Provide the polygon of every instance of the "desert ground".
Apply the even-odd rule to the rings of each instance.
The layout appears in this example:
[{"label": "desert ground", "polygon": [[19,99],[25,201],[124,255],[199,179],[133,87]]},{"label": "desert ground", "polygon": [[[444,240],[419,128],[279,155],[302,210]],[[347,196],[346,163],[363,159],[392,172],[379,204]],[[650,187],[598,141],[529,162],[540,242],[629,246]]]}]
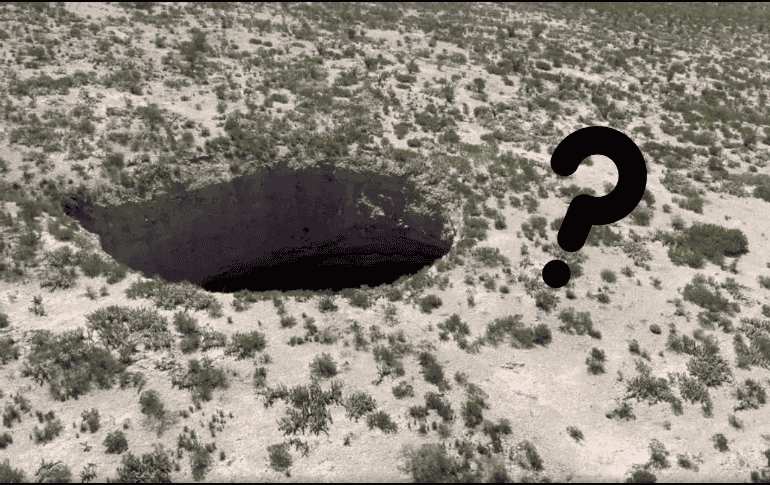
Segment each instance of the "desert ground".
[{"label": "desert ground", "polygon": [[[770,256],[766,225],[770,206],[769,9],[764,3],[353,3],[8,2],[0,5],[0,438],[0,482],[288,481],[541,482],[770,482]],[[580,193],[600,197],[614,190],[621,161],[593,154],[566,178],[553,172],[550,155],[567,135],[589,126],[607,126],[628,135],[644,156],[647,178],[644,196],[628,217],[593,229],[579,252],[563,251],[556,236],[571,202]],[[568,263],[572,278],[561,289],[545,285],[541,269],[554,258]]]}]

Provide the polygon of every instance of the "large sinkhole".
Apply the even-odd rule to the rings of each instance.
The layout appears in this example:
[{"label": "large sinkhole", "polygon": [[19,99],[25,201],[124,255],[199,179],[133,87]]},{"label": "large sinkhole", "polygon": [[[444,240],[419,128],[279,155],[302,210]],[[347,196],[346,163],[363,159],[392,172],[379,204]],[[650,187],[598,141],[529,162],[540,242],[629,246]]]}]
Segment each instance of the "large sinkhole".
[{"label": "large sinkhole", "polygon": [[189,281],[211,291],[225,292],[305,289],[338,291],[363,285],[371,287],[392,283],[401,277],[415,273],[449,252],[454,234],[450,223],[436,203],[405,176],[317,167],[294,169],[283,166],[246,175],[174,195],[155,195],[152,200],[111,205],[94,205],[87,213],[76,211],[84,228],[98,234],[104,250],[120,262],[148,277],[157,274],[171,282]]}]

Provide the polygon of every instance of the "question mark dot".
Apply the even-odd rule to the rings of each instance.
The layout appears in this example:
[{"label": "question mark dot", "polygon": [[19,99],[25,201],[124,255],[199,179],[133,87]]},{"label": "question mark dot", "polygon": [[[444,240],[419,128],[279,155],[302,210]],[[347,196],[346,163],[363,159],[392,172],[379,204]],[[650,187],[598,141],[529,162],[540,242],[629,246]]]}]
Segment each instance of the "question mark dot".
[{"label": "question mark dot", "polygon": [[570,268],[564,261],[558,260],[552,260],[545,265],[542,272],[544,282],[549,286],[553,288],[560,288],[564,286],[569,282],[571,274]]}]

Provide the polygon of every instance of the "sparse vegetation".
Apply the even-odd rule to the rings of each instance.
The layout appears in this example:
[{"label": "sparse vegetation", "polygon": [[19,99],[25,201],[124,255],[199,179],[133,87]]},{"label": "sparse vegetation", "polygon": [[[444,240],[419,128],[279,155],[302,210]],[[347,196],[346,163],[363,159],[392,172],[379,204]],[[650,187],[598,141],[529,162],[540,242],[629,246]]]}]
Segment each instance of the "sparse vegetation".
[{"label": "sparse vegetation", "polygon": [[[305,436],[323,434],[352,452],[369,438],[391,441],[404,433],[422,442],[407,451],[405,475],[417,482],[558,481],[572,478],[561,462],[548,468],[538,454],[545,415],[535,412],[513,442],[504,404],[495,382],[538,374],[544,382],[520,393],[536,401],[566,363],[585,360],[587,371],[575,368],[570,385],[596,387],[580,405],[606,413],[607,425],[634,435],[650,422],[662,423],[661,441],[679,435],[674,476],[696,472],[702,458],[684,453],[695,444],[668,413],[712,420],[715,450],[738,456],[744,479],[770,483],[770,466],[752,469],[756,420],[767,408],[765,369],[770,369],[770,268],[741,257],[764,247],[762,225],[743,231],[770,200],[770,119],[763,45],[770,45],[767,15],[762,4],[505,4],[296,4],[116,2],[100,5],[97,12],[70,2],[0,4],[0,119],[0,280],[0,356],[2,415],[0,482],[74,480],[62,450],[90,451],[97,438],[119,464],[80,463],[80,481],[169,482],[175,472],[199,482],[218,465],[223,471],[243,462],[242,450],[201,443],[191,430],[200,422],[215,438],[228,420],[211,402],[228,405],[244,384],[269,407],[282,400],[275,426],[286,437],[251,464],[291,476],[293,459],[329,455],[329,443]],[[555,240],[575,197],[600,196],[616,188],[597,155],[584,158],[576,174],[556,177],[547,159],[576,127],[600,124],[633,136],[651,179],[637,207],[617,223],[591,226],[581,251],[567,252]],[[160,430],[185,419],[176,450],[132,455],[127,448],[149,443],[145,430],[120,417],[138,411]],[[623,480],[653,483],[674,461],[661,442],[651,440],[649,462],[632,464]],[[544,285],[541,268],[553,258],[568,263],[571,279],[563,290]],[[581,448],[603,440],[581,421],[572,423],[559,446]],[[95,408],[89,397],[97,389],[127,409]],[[57,401],[88,398],[49,410],[30,384]],[[381,456],[369,473],[376,477],[393,456]],[[592,475],[606,482],[609,467],[598,462]],[[29,462],[27,440],[46,460]],[[623,392],[608,406],[605,391],[614,386]],[[678,281],[676,267],[689,268],[691,281]],[[178,410],[178,397],[188,391],[193,403]],[[494,378],[474,386],[488,364]],[[236,421],[235,440],[249,428]],[[332,422],[340,406],[348,419]],[[604,338],[603,349],[584,344]],[[326,478],[339,481],[339,465]]]}]

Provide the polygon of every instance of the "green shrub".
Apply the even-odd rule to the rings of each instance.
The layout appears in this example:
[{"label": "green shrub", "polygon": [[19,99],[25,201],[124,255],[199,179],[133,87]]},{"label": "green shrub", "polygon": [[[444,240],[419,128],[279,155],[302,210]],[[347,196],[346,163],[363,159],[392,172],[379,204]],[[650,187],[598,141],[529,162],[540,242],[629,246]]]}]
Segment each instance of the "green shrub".
[{"label": "green shrub", "polygon": [[387,434],[397,432],[397,424],[391,420],[390,416],[385,411],[379,411],[369,414],[367,417],[367,425],[370,430],[377,428]]},{"label": "green shrub", "polygon": [[162,445],[155,444],[153,452],[143,454],[141,458],[135,456],[129,452],[122,457],[122,465],[116,469],[117,476],[113,481],[120,483],[171,483],[170,474],[173,469],[173,464],[167,452],[163,449]]},{"label": "green shrub", "polygon": [[649,466],[661,469],[669,468],[670,464],[667,457],[671,453],[666,450],[664,445],[658,439],[652,439],[649,446],[651,454],[650,461],[648,462]]},{"label": "green shrub", "polygon": [[690,401],[691,404],[698,402],[704,403],[710,400],[710,398],[708,390],[704,383],[695,378],[691,378],[685,374],[678,374],[680,393],[683,399]]},{"label": "green shrub", "polygon": [[190,456],[190,462],[192,474],[195,481],[199,481],[203,479],[208,469],[212,463],[211,455],[208,449],[200,448],[196,448]]},{"label": "green shrub", "polygon": [[520,456],[516,460],[519,465],[528,470],[541,471],[544,469],[543,461],[532,442],[528,441],[523,441],[517,446],[517,450]]},{"label": "green shrub", "polygon": [[105,272],[108,268],[106,264],[98,254],[92,253],[88,254],[82,254],[79,259],[80,263],[79,265],[85,276],[90,278],[94,278]]},{"label": "green shrub", "polygon": [[338,310],[338,306],[334,302],[333,298],[327,295],[322,297],[319,301],[318,307],[321,312],[333,312]]},{"label": "green shrub", "polygon": [[559,299],[557,295],[551,290],[542,290],[537,292],[535,296],[536,303],[536,307],[541,309],[549,313],[558,303]]},{"label": "green shrub", "polygon": [[728,441],[726,437],[722,433],[718,433],[714,435],[711,438],[714,443],[714,446],[718,451],[723,452],[729,451]]},{"label": "green shrub", "polygon": [[572,426],[568,426],[567,430],[569,434],[575,441],[579,442],[583,440],[584,440],[584,436],[581,430],[580,430],[576,427]]},{"label": "green shrub", "polygon": [[567,309],[562,311],[559,316],[560,320],[564,323],[559,328],[560,331],[572,334],[583,335],[587,333],[594,338],[602,338],[599,332],[594,330],[592,321],[590,317],[590,312],[579,312],[575,314],[574,308],[570,307]]},{"label": "green shrub", "polygon": [[682,245],[697,253],[701,254],[708,260],[717,265],[723,265],[725,256],[733,257],[748,253],[748,241],[745,235],[738,229],[728,229],[712,224],[705,224],[695,223],[684,232],[680,241]]},{"label": "green shrub", "polygon": [[8,432],[4,432],[0,437],[0,449],[5,449],[8,445],[13,443],[12,435]]},{"label": "green shrub", "polygon": [[365,392],[357,392],[347,397],[344,405],[346,412],[346,416],[350,419],[358,422],[358,419],[365,415],[375,411],[377,406],[375,401],[371,396],[371,395]]},{"label": "green shrub", "polygon": [[5,313],[0,313],[0,329],[2,329],[7,328],[10,324],[8,315]]},{"label": "green shrub", "polygon": [[704,383],[707,387],[719,387],[722,383],[731,381],[733,375],[728,361],[715,353],[702,353],[699,355],[693,356],[687,364],[688,371],[694,376]]},{"label": "green shrub", "polygon": [[147,348],[154,350],[166,349],[171,347],[174,338],[169,332],[167,319],[155,310],[144,308],[134,308],[114,305],[105,308],[101,308],[85,316],[87,320],[86,328],[90,331],[96,333],[107,348],[114,349],[122,348],[131,337],[135,337],[138,342],[144,343]]},{"label": "green shrub", "polygon": [[92,382],[96,382],[101,389],[109,389],[113,385],[114,377],[122,372],[124,368],[107,349],[87,344],[82,328],[55,334],[47,330],[35,331],[30,340],[32,344],[22,371],[22,376],[31,377],[41,385],[45,382],[49,383],[52,397],[63,401],[71,397],[78,397],[90,391]]},{"label": "green shrub", "polygon": [[0,483],[26,483],[26,478],[24,472],[20,469],[15,469],[11,467],[8,457],[0,463]]},{"label": "green shrub", "polygon": [[103,443],[106,448],[106,453],[111,454],[120,454],[128,450],[128,445],[126,437],[124,433],[120,430],[116,430],[108,434]]},{"label": "green shrub", "polygon": [[552,333],[549,327],[546,324],[542,323],[534,327],[534,337],[533,342],[539,345],[543,345],[544,346],[550,344],[552,340]]},{"label": "green shrub", "polygon": [[53,268],[46,271],[42,278],[40,285],[41,288],[49,288],[49,292],[53,292],[57,289],[68,289],[74,287],[78,276],[74,268],[64,269],[66,268]]},{"label": "green shrub", "polygon": [[87,428],[92,434],[99,430],[100,426],[100,416],[98,410],[93,408],[89,411],[83,411],[81,414],[82,421],[80,427],[80,432],[85,432]]},{"label": "green shrub", "polygon": [[475,481],[469,469],[470,465],[465,465],[448,455],[444,447],[439,444],[423,444],[417,451],[408,447],[405,451],[406,471],[411,474],[414,483],[449,483],[457,481]]},{"label": "green shrub", "polygon": [[458,314],[454,314],[443,322],[436,325],[442,332],[447,334],[451,333],[453,336],[455,341],[459,341],[470,335],[470,329],[467,323],[462,322]]},{"label": "green shrub", "polygon": [[608,283],[613,283],[617,280],[617,276],[616,275],[613,271],[608,269],[604,269],[601,273],[601,279]]},{"label": "green shrub", "polygon": [[428,409],[437,411],[438,415],[445,421],[452,421],[454,418],[454,413],[449,402],[446,398],[443,398],[436,393],[432,392],[427,392],[425,395],[426,406]]},{"label": "green shrub", "polygon": [[413,386],[406,381],[401,381],[398,385],[393,387],[392,390],[393,395],[398,399],[402,399],[408,397],[414,397],[414,390]]},{"label": "green shrub", "polygon": [[483,400],[471,398],[471,399],[466,400],[461,410],[461,416],[462,416],[466,427],[473,429],[483,422],[483,411],[485,407],[485,404]]},{"label": "green shrub", "polygon": [[628,479],[626,479],[626,483],[657,483],[657,477],[653,473],[646,469],[636,469]]},{"label": "green shrub", "polygon": [[635,420],[636,417],[630,404],[626,402],[622,402],[617,408],[612,411],[606,413],[606,417],[609,419],[616,419]]},{"label": "green shrub", "polygon": [[767,395],[765,390],[761,384],[753,379],[747,378],[744,383],[737,387],[735,391],[735,397],[739,400],[739,404],[734,407],[734,411],[752,409],[759,409],[759,407],[767,402]]},{"label": "green shrub", "polygon": [[188,370],[184,375],[176,370],[172,375],[172,386],[191,390],[194,399],[199,399],[205,401],[211,401],[213,390],[217,388],[228,388],[228,383],[225,372],[219,368],[214,368],[212,360],[205,356],[200,362],[197,358],[188,360]]},{"label": "green shrub", "polygon": [[55,419],[47,422],[42,431],[36,426],[33,430],[35,443],[40,444],[48,443],[54,439],[60,434],[64,427],[59,419]]},{"label": "green shrub", "polygon": [[429,414],[429,410],[424,406],[417,405],[415,406],[410,406],[408,412],[410,417],[419,420],[425,420]]},{"label": "green shrub", "polygon": [[253,331],[249,333],[235,333],[231,338],[231,342],[224,351],[224,355],[229,356],[235,356],[237,360],[242,360],[248,358],[253,358],[257,352],[263,351],[267,344],[265,335],[257,331]]},{"label": "green shrub", "polygon": [[279,472],[283,472],[287,470],[291,467],[293,462],[292,457],[288,450],[288,444],[284,443],[279,444],[274,444],[267,447],[270,461],[270,466],[275,470]]},{"label": "green shrub", "polygon": [[439,308],[443,303],[441,299],[437,295],[431,294],[420,299],[419,304],[422,312],[427,314],[431,313],[433,309]]},{"label": "green shrub", "polygon": [[594,347],[591,352],[591,353],[586,359],[586,363],[588,367],[588,372],[593,375],[597,375],[605,373],[604,363],[606,359],[605,353],[604,351]]},{"label": "green shrub", "polygon": [[20,351],[19,347],[13,337],[8,336],[0,338],[0,364],[5,365],[11,360],[19,360]]},{"label": "green shrub", "polygon": [[659,325],[657,324],[651,324],[649,328],[652,333],[656,335],[660,335],[662,331]]},{"label": "green shrub", "polygon": [[193,317],[185,312],[177,312],[174,316],[174,325],[177,331],[183,335],[190,336],[198,333],[199,332],[197,319]]},{"label": "green shrub", "polygon": [[157,419],[161,419],[165,416],[166,412],[165,408],[160,399],[159,393],[154,390],[143,391],[140,397],[139,401],[141,408],[141,412],[146,415]]},{"label": "green shrub", "polygon": [[368,293],[364,291],[353,289],[344,289],[340,294],[344,297],[348,299],[350,305],[356,307],[367,309],[372,306],[372,302],[370,301]]},{"label": "green shrub", "polygon": [[12,427],[12,424],[14,420],[21,422],[21,418],[22,414],[14,405],[10,403],[6,403],[5,408],[3,415],[3,425],[8,428]]},{"label": "green shrub", "polygon": [[47,462],[43,459],[41,464],[35,474],[37,483],[70,483],[72,479],[72,473],[68,466],[67,466],[60,461],[56,462]]},{"label": "green shrub", "polygon": [[682,291],[682,295],[685,300],[693,303],[712,312],[724,312],[731,315],[736,311],[737,303],[731,304],[728,299],[723,297],[717,288],[713,293],[707,287],[705,277],[699,274],[694,277],[691,283],[686,284]]},{"label": "green shrub", "polygon": [[311,369],[311,375],[317,378],[329,378],[337,375],[338,371],[337,364],[328,353],[323,353],[314,359],[310,365]]}]

